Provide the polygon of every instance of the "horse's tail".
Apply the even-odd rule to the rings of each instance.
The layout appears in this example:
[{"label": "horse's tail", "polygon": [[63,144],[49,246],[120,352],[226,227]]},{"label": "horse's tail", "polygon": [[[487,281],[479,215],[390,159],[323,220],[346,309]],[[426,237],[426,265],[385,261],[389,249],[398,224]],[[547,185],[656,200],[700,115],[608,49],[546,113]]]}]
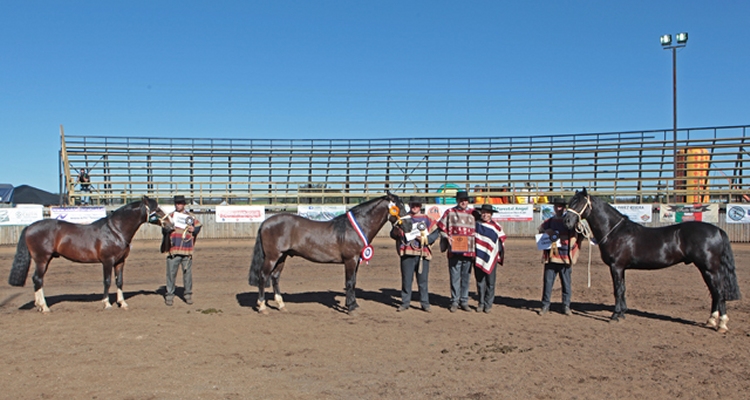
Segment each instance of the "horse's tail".
[{"label": "horse's tail", "polygon": [[721,234],[723,242],[723,247],[721,257],[721,264],[720,268],[721,274],[721,279],[724,301],[737,300],[741,299],[741,295],[738,284],[735,269],[735,261],[728,236],[722,229]]},{"label": "horse's tail", "polygon": [[[252,259],[249,274],[249,285],[254,286],[259,286],[260,282],[260,277],[262,266],[265,260],[265,256],[262,241],[262,237],[261,232],[264,224],[261,224],[257,235]],[[266,282],[267,285],[270,282]]]},{"label": "horse's tail", "polygon": [[26,241],[26,231],[28,227],[27,227],[22,230],[17,246],[17,249],[9,276],[8,283],[12,286],[24,286],[26,281],[31,261],[31,256]]}]

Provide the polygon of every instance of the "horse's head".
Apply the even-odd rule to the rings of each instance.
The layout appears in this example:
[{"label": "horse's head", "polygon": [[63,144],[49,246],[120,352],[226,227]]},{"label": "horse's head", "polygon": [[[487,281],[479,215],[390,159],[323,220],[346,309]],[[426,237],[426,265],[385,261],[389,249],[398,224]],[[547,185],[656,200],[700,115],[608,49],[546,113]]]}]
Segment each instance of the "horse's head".
[{"label": "horse's head", "polygon": [[568,205],[567,211],[564,217],[564,223],[568,229],[574,229],[580,220],[586,219],[590,214],[592,210],[591,200],[589,195],[587,193],[585,187],[580,191],[576,191],[575,194],[570,201]]},{"label": "horse's head", "polygon": [[174,229],[173,224],[166,214],[159,206],[156,200],[151,199],[144,195],[142,201],[142,207],[145,207],[146,211],[146,217],[145,221],[151,224],[156,225],[169,229]]},{"label": "horse's head", "polygon": [[394,225],[401,225],[404,232],[410,232],[412,229],[412,221],[409,215],[409,210],[407,207],[399,197],[387,190],[387,197],[390,202],[389,207],[389,214],[390,212],[389,221]]}]

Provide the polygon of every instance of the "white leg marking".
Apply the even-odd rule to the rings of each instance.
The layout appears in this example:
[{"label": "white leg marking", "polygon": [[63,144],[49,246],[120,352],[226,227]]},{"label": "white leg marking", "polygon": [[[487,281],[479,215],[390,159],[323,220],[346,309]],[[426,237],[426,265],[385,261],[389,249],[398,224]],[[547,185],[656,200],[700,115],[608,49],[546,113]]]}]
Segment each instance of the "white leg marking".
[{"label": "white leg marking", "polygon": [[112,307],[109,301],[109,296],[108,296],[102,300],[102,302],[104,305],[104,309],[111,309]]},{"label": "white leg marking", "polygon": [[43,288],[41,288],[35,292],[35,304],[39,312],[48,313],[51,312],[46,303],[46,300],[44,295]]},{"label": "white leg marking", "polygon": [[718,311],[714,311],[711,315],[706,324],[706,326],[712,328],[716,328],[718,325],[719,316],[719,312]]},{"label": "white leg marking", "polygon": [[124,296],[122,290],[118,288],[117,291],[117,301],[121,308],[124,309],[128,309],[128,305],[125,301]]},{"label": "white leg marking", "polygon": [[728,330],[727,323],[729,319],[727,315],[722,315],[719,320],[718,328],[718,332],[722,333],[726,333]]},{"label": "white leg marking", "polygon": [[275,294],[275,300],[278,306],[279,310],[284,310],[285,308],[285,304],[281,295],[279,294]]},{"label": "white leg marking", "polygon": [[260,313],[264,313],[264,314],[268,312],[267,307],[266,309],[266,304],[265,300],[258,299],[260,300],[257,301],[258,311]]}]

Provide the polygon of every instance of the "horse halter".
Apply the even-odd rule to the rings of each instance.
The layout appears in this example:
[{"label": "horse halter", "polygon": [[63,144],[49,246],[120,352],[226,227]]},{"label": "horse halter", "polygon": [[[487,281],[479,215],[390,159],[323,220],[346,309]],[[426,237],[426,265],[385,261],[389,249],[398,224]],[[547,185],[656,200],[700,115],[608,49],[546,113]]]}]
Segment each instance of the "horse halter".
[{"label": "horse halter", "polygon": [[[580,211],[576,211],[570,207],[568,210],[579,217],[579,220],[576,226],[576,231],[581,234],[585,237],[590,240],[593,235],[590,226],[583,215],[587,208],[593,209],[591,203],[590,196],[586,195],[586,203]],[[598,241],[599,244],[604,244],[607,240],[610,234],[616,230],[625,220],[627,218],[623,217],[603,236],[601,240]]]},{"label": "horse halter", "polygon": [[566,211],[571,212],[576,215],[579,219],[579,223],[585,219],[583,215],[587,208],[592,208],[590,198],[587,194],[586,199],[586,203],[582,208],[580,211],[577,211],[572,208],[569,207]]},{"label": "horse halter", "polygon": [[151,212],[150,208],[147,203],[146,205],[145,203],[146,210],[147,210],[145,223],[150,223],[151,218],[155,216],[156,216],[160,224],[160,226],[164,226],[164,221],[169,218],[169,214],[165,214],[164,217],[159,218],[156,214],[158,214],[156,210],[152,212]]}]

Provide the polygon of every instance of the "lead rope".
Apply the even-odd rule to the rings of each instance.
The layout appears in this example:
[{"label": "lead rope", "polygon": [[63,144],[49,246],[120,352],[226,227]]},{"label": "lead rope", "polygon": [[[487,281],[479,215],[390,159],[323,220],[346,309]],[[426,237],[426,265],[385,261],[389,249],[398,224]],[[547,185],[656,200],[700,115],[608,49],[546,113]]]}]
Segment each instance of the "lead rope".
[{"label": "lead rope", "polygon": [[579,221],[576,226],[576,232],[584,236],[588,241],[589,255],[588,259],[587,274],[587,287],[590,288],[591,286],[591,275],[590,271],[591,267],[592,251],[592,242],[591,240],[592,234],[590,226],[587,221],[579,218]]}]

